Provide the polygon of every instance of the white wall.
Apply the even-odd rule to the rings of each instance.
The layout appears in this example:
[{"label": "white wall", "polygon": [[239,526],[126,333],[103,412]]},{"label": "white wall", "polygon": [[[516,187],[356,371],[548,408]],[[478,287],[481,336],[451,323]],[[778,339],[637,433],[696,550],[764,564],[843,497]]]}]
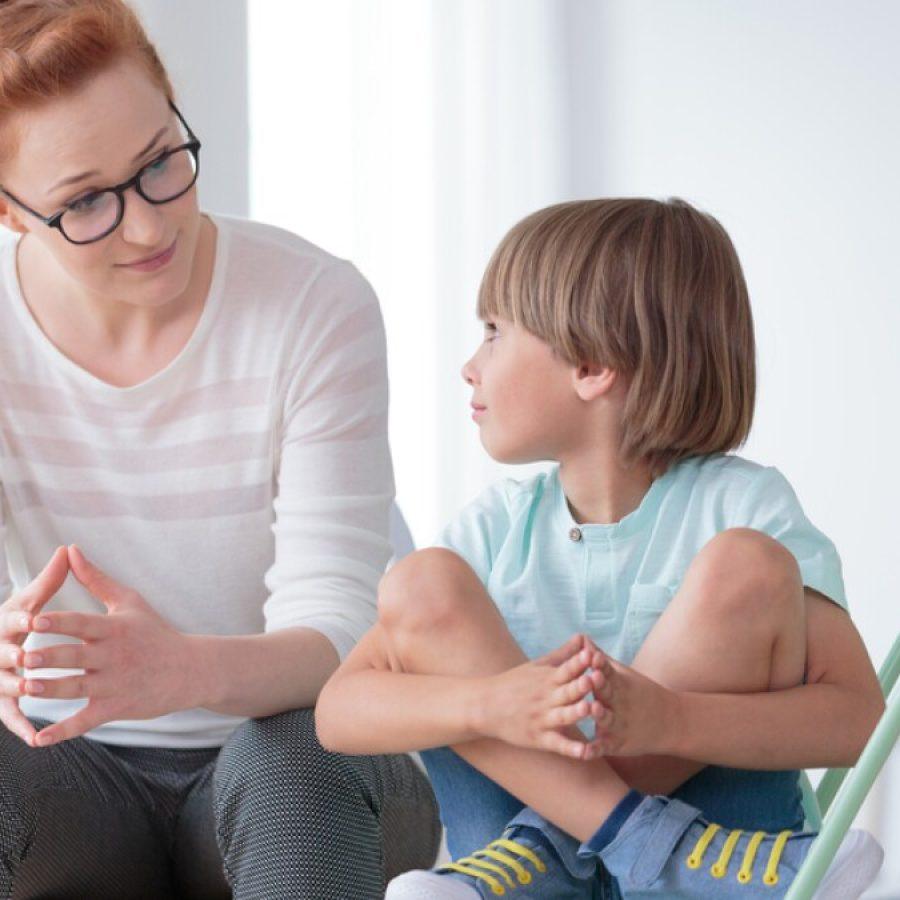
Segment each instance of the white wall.
[{"label": "white wall", "polygon": [[210,211],[246,216],[249,211],[249,157],[246,0],[128,0],[140,16],[170,75],[180,110],[202,143],[198,188],[202,205]]}]

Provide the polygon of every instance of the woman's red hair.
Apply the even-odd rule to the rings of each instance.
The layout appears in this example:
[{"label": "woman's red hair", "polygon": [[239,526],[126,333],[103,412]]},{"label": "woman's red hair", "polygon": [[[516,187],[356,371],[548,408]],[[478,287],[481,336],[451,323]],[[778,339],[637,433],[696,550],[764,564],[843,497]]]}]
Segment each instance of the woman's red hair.
[{"label": "woman's red hair", "polygon": [[166,71],[135,12],[122,0],[7,0],[0,4],[0,161],[8,160],[15,152],[15,136],[6,125],[15,113],[36,108],[49,101],[77,90],[94,75],[123,59],[129,58],[138,62],[169,99],[173,99],[173,90]]}]

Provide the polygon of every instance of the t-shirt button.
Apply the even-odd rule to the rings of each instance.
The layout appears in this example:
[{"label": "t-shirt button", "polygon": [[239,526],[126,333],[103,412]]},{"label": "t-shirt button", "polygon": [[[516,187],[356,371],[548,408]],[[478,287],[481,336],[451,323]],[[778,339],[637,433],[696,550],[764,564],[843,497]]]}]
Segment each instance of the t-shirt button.
[{"label": "t-shirt button", "polygon": [[569,530],[568,535],[573,542],[577,542],[582,540],[582,530],[576,527],[574,527]]}]

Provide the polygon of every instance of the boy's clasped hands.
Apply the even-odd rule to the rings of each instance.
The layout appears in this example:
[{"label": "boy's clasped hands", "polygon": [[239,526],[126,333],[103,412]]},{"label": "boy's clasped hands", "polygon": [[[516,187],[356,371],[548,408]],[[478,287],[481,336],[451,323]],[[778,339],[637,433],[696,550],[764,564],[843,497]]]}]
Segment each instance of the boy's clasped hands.
[{"label": "boy's clasped hands", "polygon": [[[610,657],[597,647],[587,635],[577,634],[555,650],[499,674],[487,677],[482,702],[476,712],[476,727],[479,732],[514,745],[553,752],[576,759],[588,760],[603,756],[636,756],[662,752],[664,737],[676,727],[679,694]],[[586,739],[575,726],[587,718],[593,719],[596,734],[592,740]]]}]

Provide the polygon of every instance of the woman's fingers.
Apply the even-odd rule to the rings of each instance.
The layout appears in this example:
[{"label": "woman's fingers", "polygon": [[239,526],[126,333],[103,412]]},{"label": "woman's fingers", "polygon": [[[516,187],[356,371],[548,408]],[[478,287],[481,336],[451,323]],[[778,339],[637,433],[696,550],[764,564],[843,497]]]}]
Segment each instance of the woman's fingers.
[{"label": "woman's fingers", "polygon": [[40,611],[43,607],[59,590],[65,581],[69,571],[68,552],[66,547],[58,547],[45,567],[26,587],[10,598],[6,605],[8,609],[21,610],[28,613],[34,614]]},{"label": "woman's fingers", "polygon": [[23,660],[24,652],[21,646],[17,643],[0,643],[0,668],[16,669],[23,666]]},{"label": "woman's fingers", "polygon": [[70,717],[45,727],[37,734],[35,740],[37,746],[43,747],[81,736],[115,717],[114,711],[102,703],[96,703],[92,701]]},{"label": "woman's fingers", "polygon": [[32,618],[28,613],[17,609],[11,609],[7,606],[0,614],[0,636],[7,639],[14,639],[21,635],[27,634],[31,627]]},{"label": "woman's fingers", "polygon": [[27,679],[25,685],[26,695],[49,699],[82,699],[90,696],[91,680],[89,676],[83,675],[75,675],[63,677],[40,679]]},{"label": "woman's fingers", "polygon": [[92,668],[94,656],[91,649],[82,643],[62,643],[31,650],[24,654],[24,667],[29,669],[46,668],[79,669]]},{"label": "woman's fingers", "polygon": [[33,626],[35,631],[45,633],[66,635],[84,640],[99,640],[105,638],[109,632],[108,616],[104,615],[64,611],[43,612],[34,621]]},{"label": "woman's fingers", "polygon": [[17,698],[23,695],[25,679],[14,672],[7,670],[0,670],[0,697],[9,698]]},{"label": "woman's fingers", "polygon": [[0,720],[10,732],[18,737],[29,746],[35,747],[36,731],[31,723],[20,710],[16,701],[0,700]]}]

